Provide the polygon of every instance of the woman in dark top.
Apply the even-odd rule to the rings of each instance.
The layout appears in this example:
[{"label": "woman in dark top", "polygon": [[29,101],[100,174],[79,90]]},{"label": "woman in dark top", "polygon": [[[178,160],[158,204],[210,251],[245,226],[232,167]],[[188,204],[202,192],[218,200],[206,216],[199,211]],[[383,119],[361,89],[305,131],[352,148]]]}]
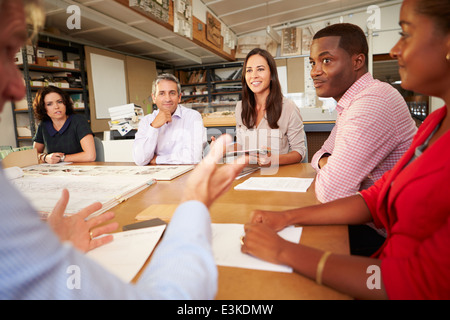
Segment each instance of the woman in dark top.
[{"label": "woman in dark top", "polygon": [[45,163],[57,163],[61,161],[74,162],[86,162],[95,161],[96,156],[94,138],[88,122],[83,116],[74,114],[73,103],[69,96],[62,90],[54,86],[50,86],[42,89],[38,92],[33,103],[33,107],[36,119],[41,122],[33,139],[34,143],[34,148],[38,150],[40,160]]}]

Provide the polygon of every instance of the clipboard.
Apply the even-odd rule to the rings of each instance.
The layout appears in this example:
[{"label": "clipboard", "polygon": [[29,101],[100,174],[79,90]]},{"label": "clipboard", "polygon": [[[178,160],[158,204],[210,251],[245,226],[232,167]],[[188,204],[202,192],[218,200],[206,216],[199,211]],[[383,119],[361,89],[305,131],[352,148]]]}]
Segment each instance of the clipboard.
[{"label": "clipboard", "polygon": [[125,231],[133,230],[143,228],[152,227],[162,225],[167,225],[167,222],[164,221],[158,218],[153,218],[155,219],[152,219],[135,223],[123,226],[122,230]]}]

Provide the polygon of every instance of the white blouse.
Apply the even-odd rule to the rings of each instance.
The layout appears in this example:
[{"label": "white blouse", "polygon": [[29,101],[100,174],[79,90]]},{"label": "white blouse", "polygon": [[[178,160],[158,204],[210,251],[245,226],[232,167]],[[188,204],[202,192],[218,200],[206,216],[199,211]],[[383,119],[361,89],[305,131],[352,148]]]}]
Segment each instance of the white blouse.
[{"label": "white blouse", "polygon": [[282,112],[278,122],[279,129],[271,129],[267,120],[266,114],[256,128],[248,128],[243,124],[241,116],[242,110],[242,101],[238,102],[235,109],[237,143],[241,145],[244,150],[266,147],[271,148],[271,151],[280,154],[286,154],[292,151],[298,152],[304,158],[306,153],[304,124],[298,107],[291,99],[283,98]]}]

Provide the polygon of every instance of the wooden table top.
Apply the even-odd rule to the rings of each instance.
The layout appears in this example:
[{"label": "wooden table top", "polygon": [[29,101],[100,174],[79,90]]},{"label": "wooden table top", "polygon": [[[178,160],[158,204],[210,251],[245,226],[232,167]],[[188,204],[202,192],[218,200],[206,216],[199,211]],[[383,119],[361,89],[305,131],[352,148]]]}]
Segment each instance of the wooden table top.
[{"label": "wooden table top", "polygon": [[[313,281],[296,273],[287,273],[273,272],[218,266],[219,274],[219,287],[216,299],[223,300],[241,299],[246,300],[336,299],[349,299],[349,297],[324,286],[319,286]],[[314,191],[314,183],[306,193],[260,191],[234,190],[234,186],[241,183],[247,178],[261,176],[261,172],[257,171],[234,182],[231,188],[212,205],[210,209],[212,223],[235,223],[244,224],[248,222],[252,210],[260,209],[277,211],[318,204]],[[115,220],[119,223],[120,227],[118,231],[122,231],[122,226],[136,222],[135,218],[143,209],[155,211],[154,217],[170,220],[171,214],[179,202],[185,183],[191,171],[171,181],[160,181],[126,201],[120,204],[113,209],[116,215]],[[320,249],[342,254],[349,254],[349,244],[347,226],[305,226],[299,243]],[[276,177],[286,177],[314,178],[315,172],[310,164],[297,164],[279,167]],[[121,165],[135,165],[132,163],[97,163],[86,164]],[[162,208],[170,208],[169,216],[163,212]],[[149,264],[150,257],[143,268]]]}]

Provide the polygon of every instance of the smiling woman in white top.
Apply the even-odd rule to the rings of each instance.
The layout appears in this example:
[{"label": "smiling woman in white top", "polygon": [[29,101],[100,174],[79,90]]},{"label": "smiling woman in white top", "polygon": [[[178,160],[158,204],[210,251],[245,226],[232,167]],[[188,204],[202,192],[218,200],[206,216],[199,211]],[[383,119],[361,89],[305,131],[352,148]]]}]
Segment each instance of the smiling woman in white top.
[{"label": "smiling woman in white top", "polygon": [[269,148],[272,156],[258,159],[258,164],[265,166],[277,164],[281,165],[301,162],[306,153],[304,128],[299,109],[293,101],[283,97],[274,58],[266,50],[255,48],[247,55],[243,68],[242,84],[243,88],[242,100],[236,104],[236,132],[238,145],[244,149],[260,149]]}]

